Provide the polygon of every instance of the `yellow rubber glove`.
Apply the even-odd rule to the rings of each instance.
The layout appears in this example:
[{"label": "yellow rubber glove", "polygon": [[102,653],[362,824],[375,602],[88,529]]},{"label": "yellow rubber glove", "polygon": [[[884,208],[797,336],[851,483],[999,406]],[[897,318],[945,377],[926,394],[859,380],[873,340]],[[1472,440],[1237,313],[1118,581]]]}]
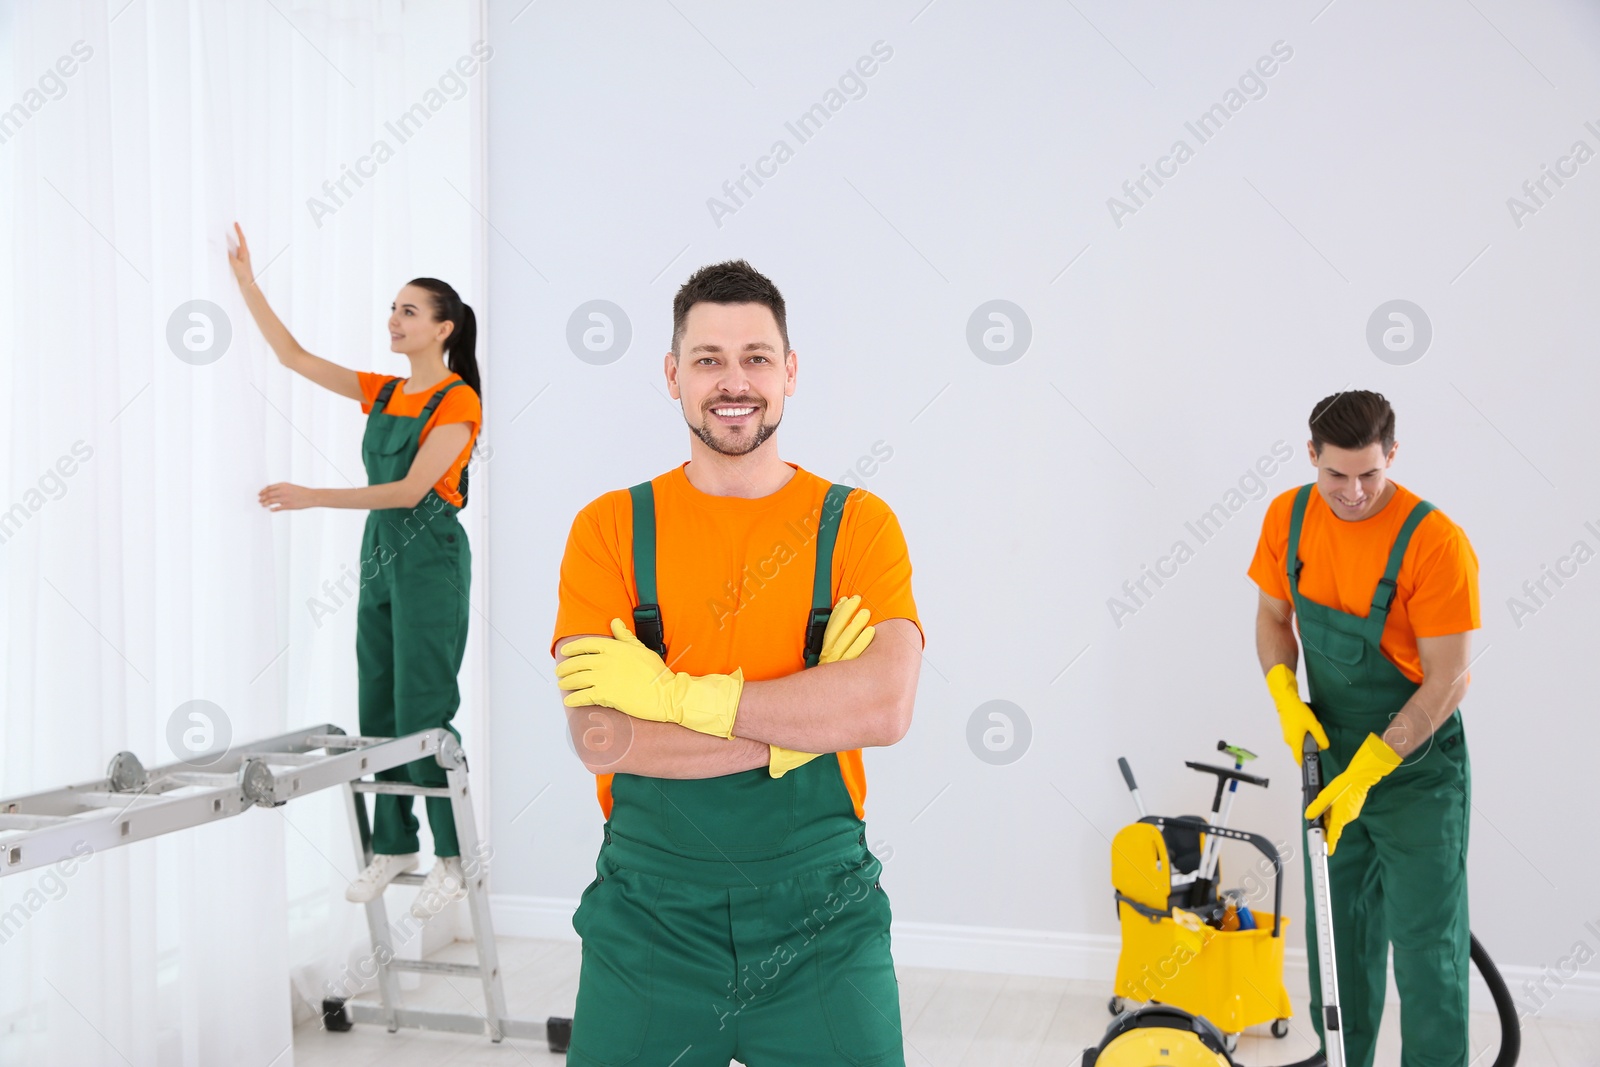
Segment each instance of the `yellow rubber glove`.
[{"label": "yellow rubber glove", "polygon": [[1328,736],[1313,712],[1300,697],[1296,673],[1286,665],[1281,663],[1274,666],[1266,676],[1267,685],[1278,710],[1284,739],[1293,753],[1297,763],[1302,761],[1304,735],[1309,732],[1314,736],[1320,748],[1325,749],[1329,746]]},{"label": "yellow rubber glove", "polygon": [[[822,649],[819,656],[818,665],[857,658],[870,644],[875,634],[875,628],[867,624],[870,617],[868,609],[858,609],[861,597],[842,598],[834,607],[825,630]],[[815,758],[817,754],[801,752],[772,745],[770,749],[769,771],[770,777],[777,778]]]},{"label": "yellow rubber glove", "polygon": [[621,619],[611,620],[612,637],[583,637],[565,643],[558,651],[569,658],[556,665],[559,688],[572,691],[563,701],[569,707],[596,705],[612,708],[641,719],[677,723],[696,731],[724,738],[731,737],[743,684],[742,671],[700,676],[672,672],[656,652],[640,642]]},{"label": "yellow rubber glove", "polygon": [[1325,829],[1329,855],[1333,854],[1344,827],[1359,816],[1370,788],[1401,764],[1403,758],[1377,734],[1369,734],[1344,771],[1327,784],[1305,811],[1306,819],[1315,819],[1327,810]]}]

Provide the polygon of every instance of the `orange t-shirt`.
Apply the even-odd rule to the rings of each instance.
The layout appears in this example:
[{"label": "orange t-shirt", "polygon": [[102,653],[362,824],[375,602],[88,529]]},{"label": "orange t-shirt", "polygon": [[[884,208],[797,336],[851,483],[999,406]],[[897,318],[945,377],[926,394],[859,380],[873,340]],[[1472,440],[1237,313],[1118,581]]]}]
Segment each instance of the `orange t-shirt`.
[{"label": "orange t-shirt", "polygon": [[[1416,638],[1444,636],[1480,628],[1477,556],[1463,531],[1437,508],[1417,523],[1396,579],[1396,588],[1380,643],[1380,651],[1411,681],[1421,683],[1423,674]],[[1393,544],[1410,510],[1421,498],[1394,482],[1395,491],[1380,511],[1364,520],[1352,522],[1337,518],[1313,486],[1302,523],[1299,558],[1304,562],[1299,581],[1301,594],[1313,602],[1366,618]],[[1265,594],[1287,602],[1292,599],[1285,563],[1290,523],[1297,487],[1278,495],[1269,506],[1248,575]]]},{"label": "orange t-shirt", "polygon": [[[457,459],[434,486],[435,491],[447,502],[457,507],[463,506],[459,485],[461,471],[467,466],[482,420],[481,402],[476,392],[469,386],[451,389],[443,398],[419,434],[419,445],[426,440],[433,427],[458,422],[470,423],[469,441]],[[384,408],[386,413],[406,417],[418,417],[429,399],[439,390],[460,379],[459,375],[451,374],[433,387],[416,394],[405,393],[408,379],[402,379],[392,392]],[[363,395],[362,413],[370,412],[384,384],[397,376],[357,371]]]},{"label": "orange t-shirt", "polygon": [[[816,557],[815,536],[829,482],[790,463],[796,472],[778,492],[754,499],[708,495],[693,486],[685,473],[686,463],[652,480],[656,517],[657,594],[671,669],[697,675],[742,671],[748,682],[787,676],[804,668],[805,632],[810,610]],[[631,494],[625,488],[606,493],[583,508],[573,522],[561,566],[558,610],[550,652],[565,639],[587,634],[609,635],[611,619],[620,618],[632,628],[632,611],[639,603],[634,582]],[[842,597],[860,595],[873,623],[905,617],[922,629],[912,595],[910,560],[900,525],[887,504],[862,488],[846,497],[832,559],[830,606]],[[863,817],[866,786],[860,750],[838,753],[842,774],[858,817]],[[611,816],[611,774],[597,776],[597,794],[606,819]]]}]

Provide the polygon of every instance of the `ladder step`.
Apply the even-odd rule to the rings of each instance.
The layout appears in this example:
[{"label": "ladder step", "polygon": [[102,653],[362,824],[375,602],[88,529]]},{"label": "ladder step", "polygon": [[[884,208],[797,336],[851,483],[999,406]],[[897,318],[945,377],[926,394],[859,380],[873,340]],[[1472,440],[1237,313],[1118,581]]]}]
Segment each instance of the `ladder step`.
[{"label": "ladder step", "polygon": [[465,977],[478,977],[481,973],[480,966],[473,964],[462,964],[430,961],[424,960],[394,959],[387,964],[392,969],[412,972],[449,975]]},{"label": "ladder step", "polygon": [[187,786],[203,788],[212,788],[232,786],[238,783],[238,774],[191,771],[166,773],[152,780],[151,785],[173,783],[179,786]]},{"label": "ladder step", "polygon": [[370,745],[381,739],[366,738],[361,736],[337,734],[309,734],[304,739],[304,743],[311,748],[336,749],[357,748]]},{"label": "ladder step", "polygon": [[427,787],[382,781],[372,781],[358,780],[350,783],[351,788],[357,792],[363,793],[407,795],[431,797],[450,797],[451,793],[448,787]]},{"label": "ladder step", "polygon": [[[446,1012],[401,1008],[394,1010],[394,1018],[400,1027],[482,1035],[489,1026],[483,1017],[475,1012]],[[570,1019],[556,1018],[540,1021],[502,1016],[497,1022],[499,1036],[549,1042],[552,1051],[563,1051],[567,1048],[566,1039],[556,1036],[570,1034]],[[391,1016],[382,1004],[353,999],[343,1002],[343,1008],[354,1022],[388,1026]],[[489,1030],[489,1036],[497,1040],[496,1030]]]},{"label": "ladder step", "polygon": [[[314,749],[356,749],[381,745],[397,740],[395,737],[383,737],[335,734],[310,734],[295,739],[297,744]],[[426,749],[426,739],[422,745]]]},{"label": "ladder step", "polygon": [[261,750],[259,751],[246,751],[234,754],[239,761],[258,759],[270,765],[281,766],[297,766],[312,765],[327,759],[326,753],[310,752],[299,753]]},{"label": "ladder step", "polygon": [[396,884],[420,886],[426,881],[426,875],[415,873],[403,873],[395,876],[392,880],[390,884]]},{"label": "ladder step", "polygon": [[69,816],[39,815],[15,813],[0,813],[0,831],[39,829],[70,821]]},{"label": "ladder step", "polygon": [[120,813],[136,807],[140,808],[155,806],[163,803],[169,799],[159,792],[136,793],[132,792],[116,792],[87,791],[74,794],[81,812],[93,809],[116,809]]}]

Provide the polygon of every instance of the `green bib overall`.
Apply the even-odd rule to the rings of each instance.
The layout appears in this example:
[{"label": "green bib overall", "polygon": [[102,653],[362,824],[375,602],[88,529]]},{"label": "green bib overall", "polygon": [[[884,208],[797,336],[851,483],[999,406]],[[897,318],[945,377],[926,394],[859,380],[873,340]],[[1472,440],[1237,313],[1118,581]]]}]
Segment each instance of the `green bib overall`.
[{"label": "green bib overall", "polygon": [[[568,1066],[632,1064],[683,1067],[725,1067],[735,1056],[749,1067],[904,1066],[897,985],[890,950],[890,906],[878,880],[882,864],[869,850],[835,754],[826,753],[774,780],[765,767],[710,779],[666,779],[618,773],[612,780],[613,805],[596,865],[597,876],[585,890],[572,922],[583,942],[581,971]],[[666,657],[655,587],[654,505],[651,485],[634,486],[634,559],[639,607],[634,613],[636,636]],[[848,486],[833,485],[826,497],[819,526],[812,609],[806,624],[806,667],[815,665],[832,603],[831,556]]]},{"label": "green bib overall", "polygon": [[[1396,981],[1401,1002],[1402,1067],[1464,1067],[1468,1059],[1468,979],[1470,963],[1466,871],[1471,771],[1459,708],[1434,733],[1371,790],[1359,818],[1346,826],[1329,866],[1340,1010],[1346,1059],[1350,1067],[1371,1067],[1385,998],[1388,949],[1392,943]],[[1341,773],[1369,733],[1381,735],[1418,688],[1379,649],[1405,551],[1416,527],[1434,507],[1425,501],[1416,504],[1399,530],[1367,616],[1357,616],[1312,601],[1300,594],[1298,550],[1303,519],[1313,485],[1305,485],[1295,497],[1285,558],[1308,676],[1310,704],[1328,734],[1330,746],[1319,755],[1324,783]],[[1322,997],[1314,923],[1306,922],[1311,984],[1311,1016],[1322,1037]],[[1313,912],[1309,860],[1305,861],[1308,916]]]},{"label": "green bib overall", "polygon": [[[363,535],[356,640],[359,695],[359,724],[362,735],[392,737],[443,726],[460,736],[449,723],[460,703],[457,675],[463,658],[468,626],[471,553],[455,509],[432,489],[417,507],[370,510]],[[403,480],[419,450],[421,431],[448,390],[466,384],[458,380],[436,391],[417,417],[391,415],[385,410],[398,378],[385,383],[370,412],[363,440],[363,457],[370,485]],[[377,854],[409,854],[420,849],[410,795],[376,794],[372,846]],[[460,855],[449,799],[429,796],[425,805],[438,857]],[[447,784],[446,772],[430,757],[377,774],[379,780],[442,787]],[[460,487],[464,504],[467,494],[467,471],[462,469]]]}]

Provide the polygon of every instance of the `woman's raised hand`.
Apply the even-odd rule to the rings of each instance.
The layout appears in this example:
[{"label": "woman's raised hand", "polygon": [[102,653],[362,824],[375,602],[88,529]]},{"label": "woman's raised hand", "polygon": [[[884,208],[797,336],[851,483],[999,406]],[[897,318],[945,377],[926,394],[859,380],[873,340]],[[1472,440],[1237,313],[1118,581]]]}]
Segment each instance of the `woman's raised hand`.
[{"label": "woman's raised hand", "polygon": [[230,267],[241,289],[248,288],[254,281],[248,246],[239,224],[235,221],[234,229],[238,239],[238,250],[230,250],[228,254]]}]

